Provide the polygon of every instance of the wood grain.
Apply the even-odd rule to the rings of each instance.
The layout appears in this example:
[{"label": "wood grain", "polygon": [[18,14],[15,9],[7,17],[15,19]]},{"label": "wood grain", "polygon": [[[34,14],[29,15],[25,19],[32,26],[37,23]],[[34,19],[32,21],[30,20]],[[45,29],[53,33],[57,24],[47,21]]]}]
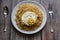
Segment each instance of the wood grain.
[{"label": "wood grain", "polygon": [[4,30],[4,17],[3,12],[3,8],[5,5],[9,7],[8,8],[10,7],[10,3],[9,0],[2,0],[1,7],[1,25],[2,23],[1,27],[1,31],[2,35],[1,33],[1,39],[4,40],[9,40],[9,35],[10,31],[9,33],[10,28],[9,24],[10,26],[9,20],[11,19],[9,17],[11,16],[7,15],[7,16],[6,20],[7,18],[7,22],[8,20],[6,27],[7,25],[7,31],[6,32],[2,31]]},{"label": "wood grain", "polygon": [[55,17],[56,21],[55,19],[55,26],[54,24],[55,33],[54,31],[55,37],[54,36],[55,40],[60,40],[60,31],[59,33],[60,29],[60,0],[54,0],[54,7],[55,9],[53,10],[57,10],[55,12]]},{"label": "wood grain", "polygon": [[[42,40],[53,40],[53,33],[51,33],[50,29],[51,31],[50,21],[51,23],[50,18],[50,17],[48,13],[48,9],[49,3],[52,3],[53,6],[53,1],[51,0],[41,0],[41,4],[45,7],[47,14],[47,22],[44,29],[42,31]],[[53,26],[54,24],[53,25],[53,20],[52,18],[52,27],[55,27]]]},{"label": "wood grain", "polygon": [[2,7],[1,9],[2,5],[1,7],[2,0],[0,2],[0,19],[1,17],[0,22],[0,40],[2,40],[2,31],[3,27],[1,26],[3,26],[3,22],[1,21],[3,20],[2,17],[3,19],[2,14]]},{"label": "wood grain", "polygon": [[[53,24],[52,25],[54,27],[54,33],[51,33],[50,30],[51,27],[50,27],[50,17],[48,13],[48,4],[50,3],[48,1],[50,1],[51,2],[52,0],[31,0],[31,1],[36,1],[40,3],[43,5],[47,12],[47,22],[44,28],[41,31],[35,34],[32,34],[32,35],[26,35],[26,34],[23,34],[19,32],[14,28],[14,26],[12,25],[12,23],[11,23],[11,14],[13,9],[18,3],[22,1],[26,1],[26,0],[0,0],[0,40],[60,40],[60,0],[53,0],[53,11],[54,11],[53,20],[52,20]],[[7,31],[5,32],[3,31],[4,30],[4,15],[3,15],[3,8],[5,5],[8,6],[9,9],[9,14],[8,14],[6,19],[7,19],[7,23],[9,23],[6,25],[7,26]],[[28,1],[28,0],[27,1]],[[30,0],[29,0],[30,1]]]}]

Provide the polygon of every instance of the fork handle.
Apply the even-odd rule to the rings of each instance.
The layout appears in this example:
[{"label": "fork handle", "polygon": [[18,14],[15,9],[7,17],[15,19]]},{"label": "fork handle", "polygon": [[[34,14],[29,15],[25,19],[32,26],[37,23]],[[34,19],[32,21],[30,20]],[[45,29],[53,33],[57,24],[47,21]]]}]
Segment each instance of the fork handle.
[{"label": "fork handle", "polygon": [[52,34],[54,31],[52,26],[52,22],[53,16],[52,18],[53,14],[54,13],[50,13],[51,19],[51,30]]}]

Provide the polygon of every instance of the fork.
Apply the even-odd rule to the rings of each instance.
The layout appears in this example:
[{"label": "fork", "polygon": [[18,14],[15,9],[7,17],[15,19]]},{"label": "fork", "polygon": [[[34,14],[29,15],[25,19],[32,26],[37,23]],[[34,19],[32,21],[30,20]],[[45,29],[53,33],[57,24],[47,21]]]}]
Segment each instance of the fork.
[{"label": "fork", "polygon": [[52,34],[54,32],[52,24],[53,14],[54,13],[52,7],[53,9],[53,7],[52,3],[49,3],[48,12],[50,16],[50,22],[51,30],[50,30]]}]

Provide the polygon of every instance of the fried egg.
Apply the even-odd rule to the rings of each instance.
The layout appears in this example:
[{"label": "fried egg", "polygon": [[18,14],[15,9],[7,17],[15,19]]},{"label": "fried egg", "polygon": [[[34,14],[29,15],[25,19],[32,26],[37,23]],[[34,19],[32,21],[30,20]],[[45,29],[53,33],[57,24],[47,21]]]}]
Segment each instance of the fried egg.
[{"label": "fried egg", "polygon": [[28,11],[24,13],[21,18],[22,23],[24,23],[24,24],[29,26],[30,25],[34,25],[32,24],[36,23],[37,17],[36,13]]}]

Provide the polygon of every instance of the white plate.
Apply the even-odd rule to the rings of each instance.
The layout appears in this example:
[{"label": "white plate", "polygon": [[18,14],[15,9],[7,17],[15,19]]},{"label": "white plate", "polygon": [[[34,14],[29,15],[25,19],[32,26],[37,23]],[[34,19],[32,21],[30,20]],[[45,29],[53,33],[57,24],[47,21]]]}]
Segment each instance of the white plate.
[{"label": "white plate", "polygon": [[[33,34],[39,32],[42,28],[43,30],[44,25],[46,24],[47,18],[47,14],[44,7],[39,3],[35,1],[23,1],[19,3],[14,7],[14,8],[11,15],[11,19],[12,23],[17,30],[22,33],[27,34]],[[40,8],[42,12],[44,17],[42,23],[39,28],[33,31],[26,31],[22,30],[19,28],[18,27],[16,24],[15,18],[16,16],[15,17],[16,12],[21,4],[25,4],[23,3],[27,3],[36,4],[38,7],[39,5],[39,9]]]}]

